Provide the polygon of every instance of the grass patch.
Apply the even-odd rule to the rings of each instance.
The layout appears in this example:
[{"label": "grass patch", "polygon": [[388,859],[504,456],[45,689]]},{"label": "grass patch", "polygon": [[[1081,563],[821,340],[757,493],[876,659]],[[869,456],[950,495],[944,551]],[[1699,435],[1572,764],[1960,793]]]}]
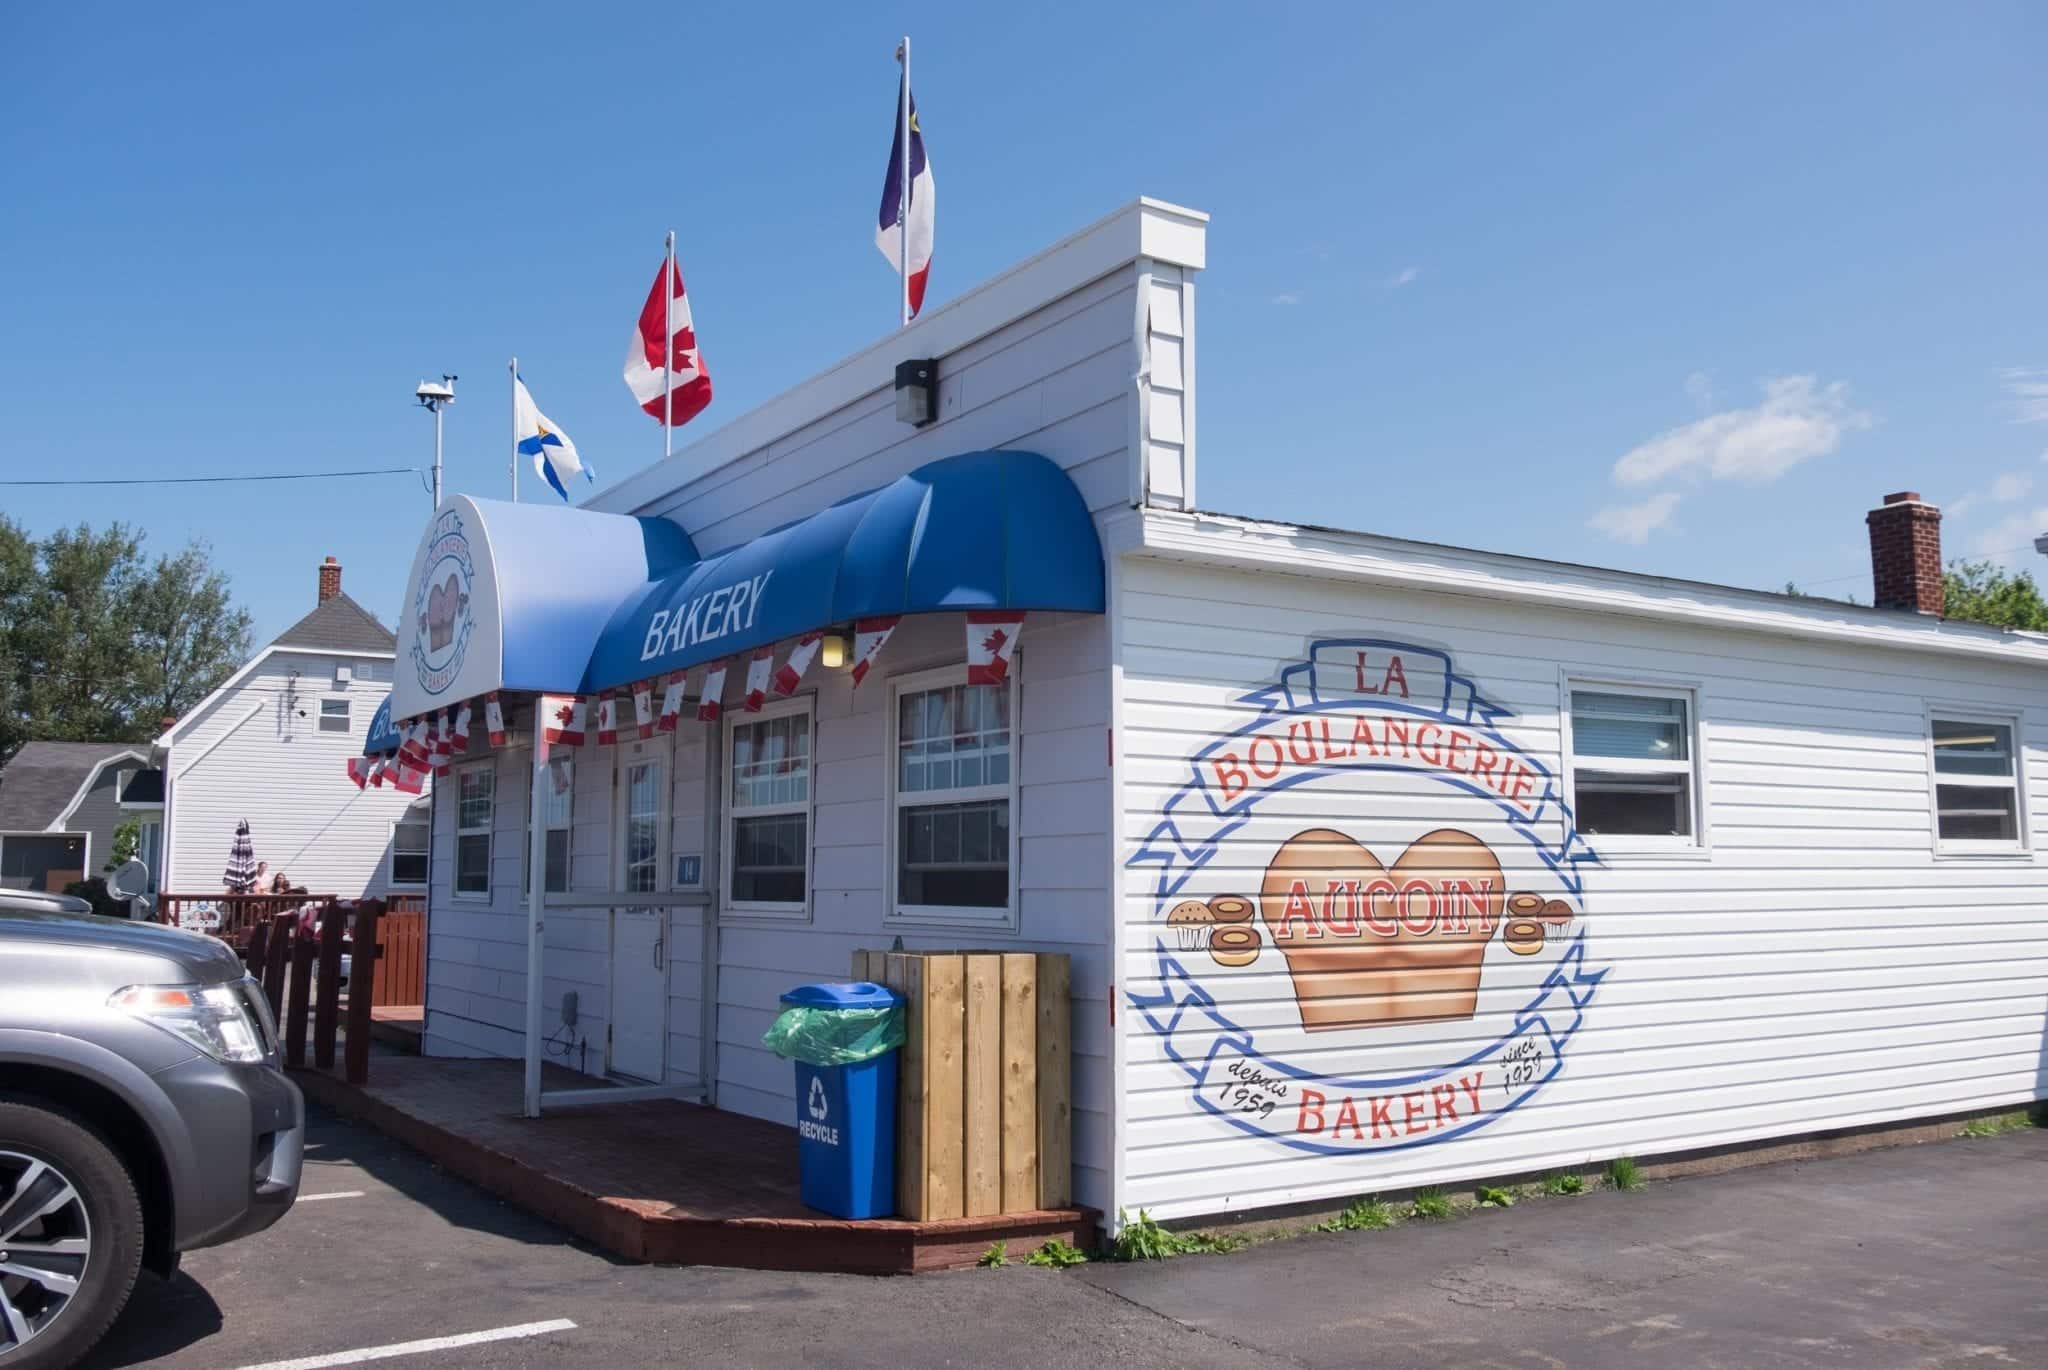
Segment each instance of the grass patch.
[{"label": "grass patch", "polygon": [[1960,1131],[1960,1136],[1974,1138],[1990,1137],[2035,1126],[2027,1111],[2022,1110],[1999,1116],[1974,1119],[1964,1124]]},{"label": "grass patch", "polygon": [[1055,1238],[1047,1241],[1029,1254],[1024,1262],[1029,1266],[1047,1268],[1063,1268],[1084,1263],[1088,1260],[1087,1254],[1061,1239]]},{"label": "grass patch", "polygon": [[1410,1206],[1409,1217],[1422,1220],[1438,1220],[1450,1217],[1452,1212],[1451,1200],[1440,1188],[1432,1186],[1419,1191],[1415,1196]]},{"label": "grass patch", "polygon": [[1399,1220],[1399,1216],[1393,1207],[1376,1197],[1359,1199],[1333,1218],[1313,1226],[1310,1230],[1320,1232],[1361,1231],[1383,1230],[1394,1226]]},{"label": "grass patch", "polygon": [[1632,1191],[1642,1188],[1645,1183],[1636,1160],[1626,1155],[1613,1158],[1609,1163],[1606,1174],[1607,1181],[1613,1188],[1623,1191]]},{"label": "grass patch", "polygon": [[1570,1196],[1582,1193],[1585,1188],[1584,1176],[1575,1171],[1559,1171],[1546,1177],[1542,1185],[1543,1193],[1550,1196]]},{"label": "grass patch", "polygon": [[1240,1249],[1245,1243],[1236,1236],[1198,1232],[1182,1233],[1163,1228],[1143,1209],[1134,1221],[1120,1209],[1120,1229],[1112,1245],[1111,1258],[1120,1261],[1164,1260],[1183,1255],[1226,1253]]},{"label": "grass patch", "polygon": [[977,1260],[977,1266],[981,1268],[1000,1268],[1008,1265],[1007,1242],[999,1240],[991,1243]]},{"label": "grass patch", "polygon": [[1475,1198],[1478,1206],[1484,1208],[1505,1208],[1513,1206],[1516,1198],[1508,1188],[1481,1185],[1475,1189]]}]

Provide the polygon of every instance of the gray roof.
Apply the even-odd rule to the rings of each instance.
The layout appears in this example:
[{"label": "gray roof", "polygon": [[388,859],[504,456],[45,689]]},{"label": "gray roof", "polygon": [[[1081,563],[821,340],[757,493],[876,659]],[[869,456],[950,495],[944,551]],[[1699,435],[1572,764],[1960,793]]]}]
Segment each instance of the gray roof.
[{"label": "gray roof", "polygon": [[395,653],[396,635],[345,593],[338,592],[278,636],[271,645],[280,647],[293,646],[340,652],[364,652]]},{"label": "gray roof", "polygon": [[128,751],[147,757],[148,743],[30,741],[24,744],[0,773],[0,831],[42,831],[61,814],[94,769],[105,759]]}]

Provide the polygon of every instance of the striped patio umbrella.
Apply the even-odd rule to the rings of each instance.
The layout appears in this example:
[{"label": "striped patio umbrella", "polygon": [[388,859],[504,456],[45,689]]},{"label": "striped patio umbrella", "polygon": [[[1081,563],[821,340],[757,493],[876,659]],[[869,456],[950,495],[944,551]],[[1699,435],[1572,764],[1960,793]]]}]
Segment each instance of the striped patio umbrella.
[{"label": "striped patio umbrella", "polygon": [[252,889],[256,878],[256,867],[250,828],[245,818],[238,822],[223,880],[225,886],[230,893],[247,893]]}]

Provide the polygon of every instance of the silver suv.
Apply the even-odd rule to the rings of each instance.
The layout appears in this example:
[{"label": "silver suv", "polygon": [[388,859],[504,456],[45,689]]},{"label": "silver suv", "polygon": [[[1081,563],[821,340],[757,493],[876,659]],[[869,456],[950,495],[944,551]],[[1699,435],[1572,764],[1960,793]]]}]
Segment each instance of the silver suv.
[{"label": "silver suv", "polygon": [[298,1196],[304,1138],[303,1096],[279,1067],[275,1026],[259,988],[227,945],[203,935],[92,915],[82,900],[0,890],[0,1370],[57,1370],[77,1360],[103,1335],[127,1301],[142,1266],[168,1277],[182,1252],[247,1236],[277,1222]]}]

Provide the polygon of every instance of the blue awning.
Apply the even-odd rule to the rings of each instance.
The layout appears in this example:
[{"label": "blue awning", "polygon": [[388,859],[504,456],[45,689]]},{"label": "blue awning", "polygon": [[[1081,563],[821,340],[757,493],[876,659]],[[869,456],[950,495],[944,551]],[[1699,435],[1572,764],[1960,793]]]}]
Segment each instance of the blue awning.
[{"label": "blue awning", "polygon": [[865,617],[975,608],[1103,613],[1106,575],[1097,531],[1083,499],[1065,472],[1042,454],[983,450],[936,460],[901,478],[638,588],[620,603],[599,635],[580,692],[593,693]]},{"label": "blue awning", "polygon": [[391,696],[387,694],[374,713],[364,744],[363,754],[367,756],[387,755],[396,751],[402,740],[393,724]]}]

